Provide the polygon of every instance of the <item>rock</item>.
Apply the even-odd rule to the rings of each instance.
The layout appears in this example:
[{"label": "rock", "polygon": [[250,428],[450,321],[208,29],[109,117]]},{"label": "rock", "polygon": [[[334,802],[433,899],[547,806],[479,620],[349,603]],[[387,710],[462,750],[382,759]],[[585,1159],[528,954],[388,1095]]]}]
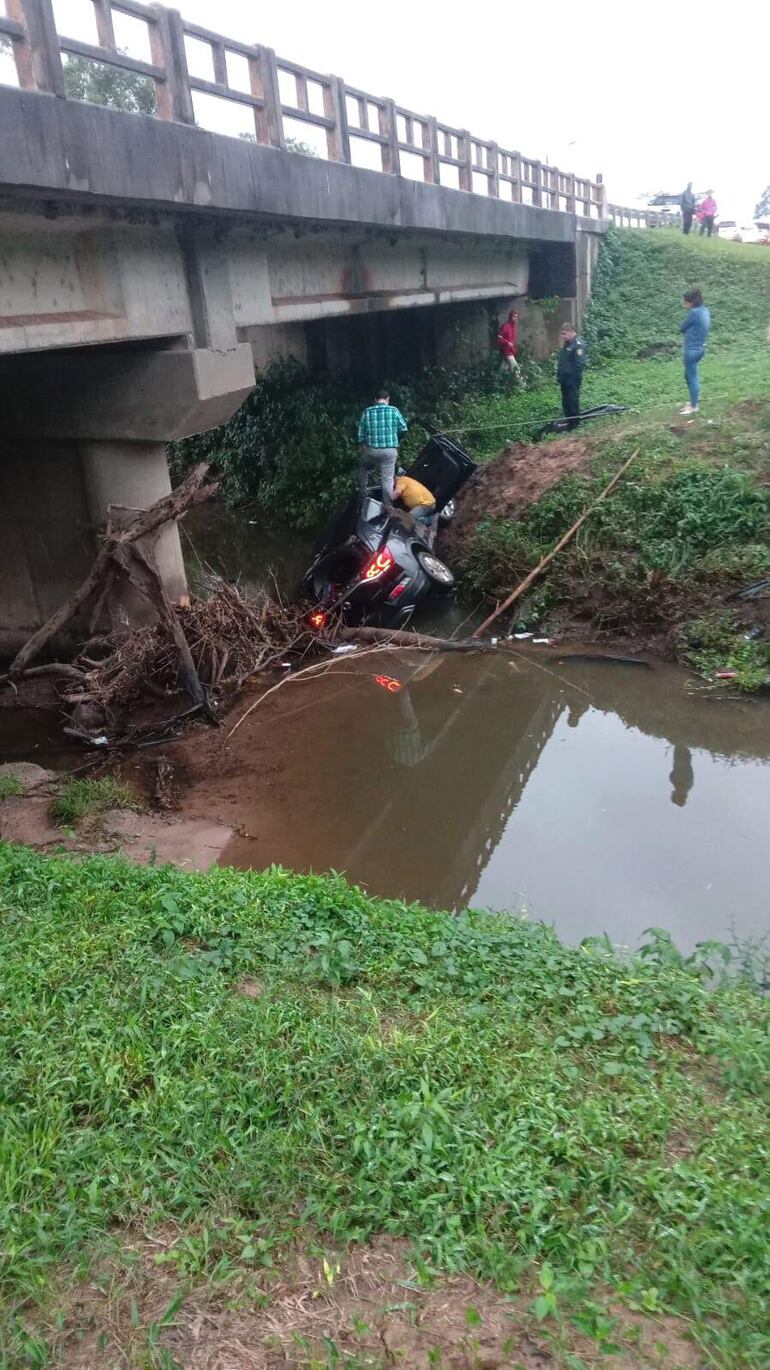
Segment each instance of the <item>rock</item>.
[{"label": "rock", "polygon": [[57,778],[56,773],[46,769],[34,763],[20,761],[0,764],[0,780],[4,777],[13,777],[17,779],[25,792],[31,788],[54,782]]}]

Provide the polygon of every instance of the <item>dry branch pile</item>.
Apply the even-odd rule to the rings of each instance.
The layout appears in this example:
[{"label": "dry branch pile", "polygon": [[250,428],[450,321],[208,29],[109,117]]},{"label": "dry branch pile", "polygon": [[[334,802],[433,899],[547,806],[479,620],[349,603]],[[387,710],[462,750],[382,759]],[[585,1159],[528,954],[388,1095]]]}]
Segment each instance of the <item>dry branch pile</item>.
[{"label": "dry branch pile", "polygon": [[[264,593],[255,599],[245,600],[233,585],[217,580],[208,599],[193,599],[190,605],[175,607],[173,612],[186,641],[198,679],[208,691],[231,692],[241,687],[250,677],[277,664],[289,654],[295,658],[304,654],[315,640],[299,605],[286,605]],[[162,623],[137,628],[131,632],[96,640],[97,658],[91,645],[73,663],[83,674],[78,686],[64,696],[69,704],[89,704],[101,710],[106,719],[114,722],[119,711],[152,698],[171,698],[186,688],[177,648]]]},{"label": "dry branch pile", "polygon": [[[62,697],[70,712],[65,731],[88,741],[135,741],[138,727],[128,724],[128,712],[148,703],[171,700],[185,692],[190,704],[164,718],[164,727],[198,712],[217,722],[220,695],[238,689],[246,680],[287,656],[302,657],[316,641],[301,607],[264,594],[253,600],[244,600],[235,587],[219,579],[213,580],[210,597],[171,604],[146,539],[215,492],[217,483],[203,484],[208,468],[203,462],[175,489],[150,508],[139,513],[129,526],[115,530],[108,521],[100,550],[86,579],[19,651],[3,681],[15,690],[23,677],[49,674],[66,683]],[[30,665],[69,620],[90,604],[92,635],[113,594],[129,583],[153,609],[157,621],[135,629],[91,637],[74,662]],[[336,635],[337,625],[328,622],[324,636],[327,643]]]}]

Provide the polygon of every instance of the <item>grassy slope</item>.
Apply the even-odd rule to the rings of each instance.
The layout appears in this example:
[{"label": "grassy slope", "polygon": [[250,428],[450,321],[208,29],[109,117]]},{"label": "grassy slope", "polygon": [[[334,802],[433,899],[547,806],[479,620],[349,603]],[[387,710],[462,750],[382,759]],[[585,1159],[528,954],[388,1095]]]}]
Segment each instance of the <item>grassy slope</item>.
[{"label": "grassy slope", "polygon": [[[681,964],[668,944],[624,967],[603,950],[565,949],[545,927],[475,913],[458,918],[367,898],[340,880],[214,870],[205,875],[128,867],[115,860],[46,858],[0,845],[2,1164],[3,1365],[47,1365],[57,1310],[68,1306],[61,1281],[70,1261],[83,1275],[92,1254],[174,1219],[184,1233],[169,1256],[180,1282],[219,1281],[235,1297],[246,1275],[259,1286],[291,1240],[343,1243],[383,1232],[410,1237],[429,1265],[490,1277],[503,1291],[540,1285],[541,1334],[561,1330],[564,1347],[576,1322],[606,1351],[617,1334],[603,1310],[618,1301],[659,1319],[668,1309],[704,1349],[705,1364],[748,1369],[769,1364],[770,1334],[762,1306],[770,1285],[766,1238],[768,1003],[740,985],[708,994],[698,974]],[[241,974],[260,978],[258,998],[235,992]],[[134,1364],[174,1366],[158,1346]]]},{"label": "grassy slope", "polygon": [[[770,307],[770,252],[736,244],[684,239],[671,233],[612,233],[600,257],[587,327],[593,364],[584,384],[585,403],[619,400],[634,406],[629,414],[586,431],[598,457],[589,479],[567,478],[517,525],[500,522],[485,525],[469,550],[464,572],[472,587],[498,597],[533,566],[599,490],[621,457],[638,448],[641,454],[630,476],[591,522],[571,551],[557,562],[540,603],[614,630],[635,626],[653,632],[679,628],[680,649],[691,653],[693,641],[700,664],[737,666],[743,685],[754,689],[766,672],[768,654],[762,645],[747,646],[722,609],[714,626],[714,605],[732,589],[770,572],[770,520],[768,516],[768,478],[770,474],[770,350],[766,341]],[[704,389],[701,416],[688,426],[675,418],[675,403],[684,398],[679,343],[674,354],[640,361],[637,351],[675,340],[682,289],[695,280],[701,282],[714,314],[712,341],[702,369]],[[505,405],[514,422],[515,395],[486,406],[497,422]],[[523,398],[524,406],[542,403],[542,391]]]},{"label": "grassy slope", "polygon": [[[700,285],[711,308],[713,324],[707,360],[702,365],[704,418],[754,394],[770,395],[770,363],[766,338],[770,314],[770,249],[692,237],[687,240],[675,232],[626,230],[609,233],[594,275],[593,294],[586,322],[590,361],[581,395],[584,408],[599,403],[621,403],[633,406],[641,420],[660,425],[668,415],[668,408],[686,401],[678,329],[683,291],[693,285]],[[556,386],[548,383],[526,394],[502,390],[496,397],[470,395],[454,410],[454,418],[480,456],[493,456],[504,437],[526,438],[537,421],[552,418],[559,405]],[[654,344],[673,344],[674,351],[643,362],[636,353]]]}]

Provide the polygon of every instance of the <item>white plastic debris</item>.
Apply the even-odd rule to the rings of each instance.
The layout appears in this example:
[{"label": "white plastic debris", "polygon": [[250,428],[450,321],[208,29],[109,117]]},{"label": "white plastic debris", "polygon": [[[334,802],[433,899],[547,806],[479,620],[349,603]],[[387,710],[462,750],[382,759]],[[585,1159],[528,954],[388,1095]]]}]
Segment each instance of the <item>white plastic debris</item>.
[{"label": "white plastic debris", "polygon": [[533,638],[533,645],[546,645],[550,646],[555,645],[555,639],[546,637],[539,638]]},{"label": "white plastic debris", "polygon": [[358,648],[357,644],[343,644],[332,649],[334,655],[339,655],[348,654],[356,651]]},{"label": "white plastic debris", "polygon": [[103,734],[91,738],[90,740],[92,745],[99,747],[107,746],[109,741],[108,736]]},{"label": "white plastic debris", "polygon": [[533,632],[517,632],[511,636],[516,640],[525,640],[533,638]]}]

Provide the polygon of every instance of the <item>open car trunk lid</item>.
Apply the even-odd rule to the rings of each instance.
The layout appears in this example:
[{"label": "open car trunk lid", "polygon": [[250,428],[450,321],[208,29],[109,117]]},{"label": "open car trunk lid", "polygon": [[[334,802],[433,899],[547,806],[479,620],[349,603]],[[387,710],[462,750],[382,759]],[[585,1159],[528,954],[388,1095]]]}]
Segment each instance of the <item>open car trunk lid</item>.
[{"label": "open car trunk lid", "polygon": [[406,471],[406,475],[426,486],[435,496],[437,513],[451,500],[476,470],[477,464],[464,450],[446,436],[437,433],[428,441],[411,467]]}]

